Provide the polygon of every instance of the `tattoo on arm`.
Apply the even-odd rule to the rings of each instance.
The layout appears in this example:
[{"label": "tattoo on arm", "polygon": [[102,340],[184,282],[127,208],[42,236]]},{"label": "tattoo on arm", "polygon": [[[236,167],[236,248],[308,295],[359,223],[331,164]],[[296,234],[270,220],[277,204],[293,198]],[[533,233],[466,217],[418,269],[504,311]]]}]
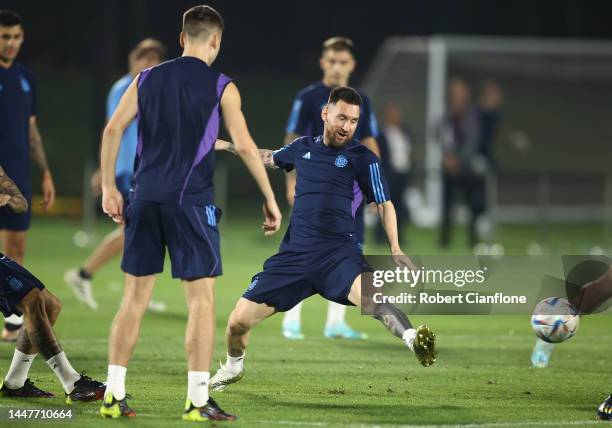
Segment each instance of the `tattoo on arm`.
[{"label": "tattoo on arm", "polygon": [[259,153],[265,167],[271,169],[278,169],[278,166],[274,163],[273,156],[274,151],[267,149],[259,149]]},{"label": "tattoo on arm", "polygon": [[42,138],[35,121],[30,123],[30,150],[31,156],[34,161],[38,166],[42,173],[49,169],[44,149],[43,147]]},{"label": "tattoo on arm", "polygon": [[16,213],[21,213],[27,211],[28,207],[27,201],[19,190],[15,183],[9,178],[0,166],[0,194],[8,195],[11,197],[7,203],[7,204],[12,211]]}]

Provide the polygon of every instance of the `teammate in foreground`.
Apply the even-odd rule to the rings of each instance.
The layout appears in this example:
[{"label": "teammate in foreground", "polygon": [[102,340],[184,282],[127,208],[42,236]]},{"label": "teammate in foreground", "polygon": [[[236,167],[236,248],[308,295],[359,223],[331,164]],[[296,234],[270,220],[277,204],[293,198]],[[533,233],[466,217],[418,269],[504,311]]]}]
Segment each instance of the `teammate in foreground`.
[{"label": "teammate in foreground", "polygon": [[[123,225],[119,225],[117,229],[107,235],[80,267],[67,270],[64,275],[64,279],[73,292],[76,298],[95,311],[99,307],[92,293],[92,279],[96,272],[123,250],[124,238]],[[149,38],[140,42],[132,51],[129,56],[129,72],[115,83],[110,90],[107,101],[107,121],[116,109],[123,94],[134,79],[141,71],[159,64],[164,58],[166,50],[162,43],[154,39]],[[115,172],[117,187],[125,200],[127,200],[133,176],[134,163],[138,141],[137,125],[134,121],[125,131],[123,135]],[[100,173],[98,169],[92,178],[92,186],[95,194],[100,194]],[[161,308],[162,302],[150,302],[154,304],[148,309]]]},{"label": "teammate in foreground", "polygon": [[[188,307],[188,316],[185,345],[188,361],[188,380],[187,397],[183,419],[195,421],[216,420],[234,420],[235,416],[225,413],[208,394],[209,372],[214,343],[214,277],[221,275],[218,222],[221,212],[214,204],[213,192],[214,152],[212,148],[217,137],[221,111],[238,156],[243,160],[264,195],[264,231],[266,235],[276,232],[280,226],[281,215],[256,146],[249,133],[241,108],[241,99],[237,87],[226,76],[210,68],[220,50],[223,21],[218,12],[208,6],[196,6],[185,12],[180,40],[183,56],[143,71],[128,88],[104,131],[101,152],[101,168],[104,211],[118,223],[125,223],[125,241],[122,268],[126,275],[124,300],[111,326],[107,388],[100,412],[104,417],[136,416],[126,402],[125,379],[128,363],[138,339],[140,324],[153,290],[156,274],[162,272],[166,246],[169,251],[172,264],[172,276],[182,280]],[[116,158],[123,132],[137,115],[140,140],[137,152],[133,189],[125,206],[114,177]]]},{"label": "teammate in foreground", "polygon": [[[352,41],[345,37],[333,37],[323,43],[321,57],[319,61],[323,76],[322,80],[303,89],[296,96],[287,125],[284,144],[288,145],[300,136],[323,135],[323,123],[321,119],[321,111],[326,105],[333,88],[347,85],[356,65]],[[353,139],[349,144],[356,145],[361,143],[379,156],[379,150],[377,141],[378,127],[373,110],[367,97],[363,93],[360,117]],[[334,302],[329,302],[324,334],[328,338],[366,339],[366,335],[352,329],[345,321],[346,307]],[[304,339],[301,329],[301,302],[292,309],[286,312],[283,321],[283,335],[290,339]],[[365,203],[358,206],[355,218],[355,234],[360,245],[363,246],[365,229],[363,213]],[[288,203],[293,206],[295,194],[296,178],[295,170],[286,174],[286,191]],[[357,198],[363,198],[356,186]]]},{"label": "teammate in foreground", "polygon": [[[32,190],[30,164],[32,159],[40,169],[42,177],[43,209],[47,210],[54,204],[55,194],[54,184],[46,158],[41,136],[37,126],[36,111],[36,83],[34,77],[26,67],[15,61],[25,37],[21,17],[12,11],[0,10],[0,89],[0,155],[0,163],[8,174],[17,184],[31,206]],[[30,225],[31,209],[18,214],[14,213],[0,217],[0,232],[5,254],[23,266],[26,247],[26,235]],[[5,320],[5,326],[2,332],[2,341],[15,341],[23,319],[14,315]]]},{"label": "teammate in foreground", "polygon": [[265,166],[297,171],[296,197],[290,225],[277,254],[265,261],[263,271],[253,277],[251,284],[237,303],[229,318],[226,332],[227,360],[211,380],[212,390],[220,390],[242,378],[245,352],[251,331],[257,324],[277,312],[287,311],[301,301],[317,293],[329,300],[345,305],[358,305],[379,320],[395,335],[403,340],[423,366],[428,366],[436,362],[435,336],[429,327],[423,325],[414,329],[405,314],[391,304],[375,304],[366,293],[362,295],[362,279],[372,271],[365,261],[354,235],[354,216],[358,201],[354,201],[353,184],[355,180],[368,200],[377,204],[382,223],[387,234],[392,255],[397,263],[413,268],[412,262],[403,253],[398,244],[395,210],[389,198],[388,187],[377,157],[363,145],[348,147],[359,121],[361,98],[353,88],[340,87],[332,90],[329,100],[321,115],[325,124],[323,135],[315,138],[301,137],[278,151],[261,150]]},{"label": "teammate in foreground", "polygon": [[[28,377],[29,370],[36,355],[40,352],[63,386],[66,396],[66,403],[70,404],[74,401],[89,401],[101,399],[104,391],[104,384],[76,372],[68,360],[52,328],[61,310],[61,302],[46,289],[42,283],[32,274],[7,256],[0,253],[0,311],[7,317],[13,314],[25,316],[25,327],[19,330],[16,347],[8,373],[0,384],[0,396],[9,397],[31,397],[48,398],[54,395],[36,387]],[[0,166],[0,214],[5,215],[28,212],[28,203],[15,184]]]}]

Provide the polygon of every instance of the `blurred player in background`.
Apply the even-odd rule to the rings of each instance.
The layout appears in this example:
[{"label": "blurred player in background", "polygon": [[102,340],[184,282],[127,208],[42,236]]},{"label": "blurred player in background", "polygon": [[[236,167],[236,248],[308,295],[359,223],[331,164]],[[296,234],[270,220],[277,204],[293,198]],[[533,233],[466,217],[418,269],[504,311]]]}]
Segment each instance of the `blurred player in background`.
[{"label": "blurred player in background", "polygon": [[[323,130],[323,123],[321,119],[321,112],[327,103],[332,89],[336,87],[348,85],[350,77],[354,70],[356,65],[353,42],[345,37],[334,37],[326,40],[323,44],[321,57],[319,61],[323,74],[322,80],[303,89],[296,96],[287,124],[284,145],[288,145],[300,136],[314,136],[321,135]],[[380,154],[376,138],[378,134],[378,128],[375,116],[368,98],[362,93],[363,103],[359,123],[352,144],[362,144],[372,150],[376,155]],[[325,337],[336,338],[361,339],[367,337],[348,326],[345,320],[346,307],[333,302],[329,302],[327,317],[324,333]],[[304,339],[301,329],[301,313],[302,303],[285,313],[283,321],[283,335],[290,339]],[[364,204],[361,203],[355,215],[356,235],[361,247],[364,242]],[[286,194],[289,205],[293,206],[295,194],[296,172],[289,172],[286,176]],[[360,192],[356,184],[355,191]],[[359,201],[363,199],[359,192]]]},{"label": "blurred player in background", "polygon": [[[68,360],[58,340],[53,328],[61,309],[61,302],[45,288],[41,281],[17,263],[0,252],[0,310],[5,316],[25,314],[25,327],[19,330],[16,347],[10,367],[0,386],[0,396],[5,397],[40,398],[51,398],[54,394],[38,389],[28,377],[29,370],[36,356],[40,352],[63,386],[66,397],[66,403],[70,404],[74,401],[91,401],[101,399],[105,388],[104,384],[76,372]],[[28,202],[15,184],[0,166],[0,217],[28,212]]]},{"label": "blurred player in background", "polygon": [[362,278],[373,271],[364,258],[355,234],[353,185],[357,183],[368,202],[376,203],[380,218],[387,234],[390,251],[396,263],[411,268],[415,268],[409,258],[404,255],[398,243],[396,215],[384,174],[377,156],[364,146],[349,144],[358,126],[362,99],[356,90],[348,87],[338,87],[332,90],[328,103],[321,114],[325,124],[323,134],[316,137],[301,137],[278,151],[261,150],[267,168],[298,169],[295,203],[289,227],[277,253],[265,261],[263,271],[254,276],[250,285],[236,305],[229,318],[226,331],[227,359],[211,380],[211,389],[221,390],[244,376],[244,358],[251,331],[260,322],[278,312],[287,311],[306,298],[318,294],[339,304],[363,307],[365,312],[372,314],[413,351],[422,365],[429,366],[436,361],[435,336],[426,325],[414,329],[405,314],[389,303],[375,303],[368,292],[362,293],[362,286],[370,288]]},{"label": "blurred player in background", "polygon": [[458,78],[454,78],[449,81],[448,88],[448,105],[447,110],[439,125],[438,136],[443,152],[442,162],[443,180],[443,206],[442,221],[440,233],[440,246],[447,249],[451,242],[453,209],[458,194],[462,194],[470,211],[470,218],[468,230],[468,241],[471,249],[479,242],[476,225],[479,218],[485,211],[485,176],[488,172],[489,168],[487,161],[480,151],[481,139],[481,124],[479,114],[471,99],[471,92],[466,82]]},{"label": "blurred player in background", "polygon": [[502,110],[504,102],[504,97],[500,86],[495,80],[487,79],[482,82],[477,108],[480,116],[481,132],[480,152],[489,164],[489,172],[497,172],[497,164],[495,160],[493,146],[502,117]]},{"label": "blurred player in background", "polygon": [[[264,197],[264,233],[269,234],[276,232],[280,226],[281,216],[266,172],[241,110],[241,99],[236,85],[226,76],[210,67],[219,53],[224,24],[220,14],[208,6],[196,6],[185,12],[180,40],[183,56],[144,71],[130,84],[104,131],[101,150],[101,168],[104,211],[115,221],[126,225],[122,269],[126,273],[124,299],[111,327],[107,387],[100,413],[106,417],[134,417],[135,413],[126,402],[125,379],[127,367],[138,338],[141,322],[154,288],[156,274],[163,271],[165,250],[168,246],[172,267],[172,276],[182,280],[189,312],[185,340],[185,348],[188,360],[188,379],[187,398],[182,418],[189,421],[232,420],[236,417],[226,413],[209,396],[208,387],[215,328],[214,293],[215,277],[221,275],[220,240],[217,225],[221,212],[214,204],[213,181],[215,156],[213,149],[219,130],[221,111],[237,153],[255,179]],[[116,158],[124,131],[138,114],[139,136],[133,187],[126,205],[115,181]]]},{"label": "blurred player in background", "polygon": [[[123,250],[124,240],[124,225],[119,225],[116,230],[108,234],[93,252],[83,263],[80,268],[73,268],[65,272],[64,279],[72,290],[76,298],[94,310],[98,308],[98,304],[92,293],[92,278],[102,267]],[[157,40],[152,38],[148,38],[139,42],[129,55],[129,73],[124,76],[113,85],[108,95],[106,111],[108,121],[116,109],[122,96],[134,79],[141,71],[159,64],[164,59],[166,52],[165,46]],[[133,177],[134,164],[138,142],[137,125],[134,121],[123,134],[115,171],[117,187],[125,200],[127,200]],[[92,177],[92,187],[95,195],[101,193],[100,175],[99,169]],[[151,301],[149,309],[163,309],[163,303]]]},{"label": "blurred player in background", "polygon": [[[26,198],[30,208],[32,193],[30,159],[34,160],[42,174],[42,206],[45,211],[54,205],[55,189],[51,173],[47,161],[36,119],[36,83],[33,75],[24,65],[15,62],[25,37],[21,17],[14,12],[0,9],[0,163],[8,174],[17,184]],[[31,219],[31,208],[25,212],[0,217],[0,231],[2,235],[4,254],[23,266],[26,248],[26,235]],[[10,341],[16,340],[23,321],[21,317],[13,316],[6,318],[1,340]]]}]

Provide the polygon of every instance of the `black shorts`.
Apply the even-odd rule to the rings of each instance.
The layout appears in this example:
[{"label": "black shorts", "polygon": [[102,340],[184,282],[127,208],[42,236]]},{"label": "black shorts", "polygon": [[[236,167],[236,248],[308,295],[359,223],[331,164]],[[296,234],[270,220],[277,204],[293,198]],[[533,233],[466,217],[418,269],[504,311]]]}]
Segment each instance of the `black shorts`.
[{"label": "black shorts", "polygon": [[25,296],[33,289],[43,290],[45,288],[41,281],[37,279],[34,275],[17,263],[0,252],[0,310],[5,317],[7,317],[13,314],[22,315],[22,313],[17,307]]}]

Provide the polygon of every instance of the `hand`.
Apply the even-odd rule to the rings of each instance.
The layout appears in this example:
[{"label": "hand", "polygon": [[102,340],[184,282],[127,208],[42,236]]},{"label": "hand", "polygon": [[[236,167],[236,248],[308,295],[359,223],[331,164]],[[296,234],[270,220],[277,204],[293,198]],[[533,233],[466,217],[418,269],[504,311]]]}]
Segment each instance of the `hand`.
[{"label": "hand", "polygon": [[12,198],[11,195],[7,194],[0,194],[0,207],[5,206],[11,199]]},{"label": "hand", "polygon": [[102,193],[101,182],[101,173],[100,169],[97,169],[92,175],[90,180],[90,184],[92,192],[93,192],[94,196],[98,196]]},{"label": "hand", "polygon": [[42,206],[44,211],[46,212],[54,205],[55,199],[55,189],[52,177],[49,171],[44,172],[41,186],[43,194],[43,200],[40,205]]},{"label": "hand", "polygon": [[273,198],[272,200],[268,200],[263,204],[264,222],[262,228],[264,231],[264,235],[267,236],[273,234],[279,230],[281,222],[282,216],[275,200]]},{"label": "hand", "polygon": [[215,142],[214,146],[214,150],[221,151],[227,151],[233,154],[236,154],[235,145],[230,142],[224,140],[218,139]]},{"label": "hand", "polygon": [[418,269],[414,263],[409,257],[405,255],[401,249],[392,250],[392,258],[395,264],[400,267],[407,267],[410,271],[415,271]]},{"label": "hand", "polygon": [[115,222],[121,224],[125,223],[123,215],[123,198],[121,194],[116,187],[109,189],[103,189],[102,196],[102,207],[104,212]]}]

